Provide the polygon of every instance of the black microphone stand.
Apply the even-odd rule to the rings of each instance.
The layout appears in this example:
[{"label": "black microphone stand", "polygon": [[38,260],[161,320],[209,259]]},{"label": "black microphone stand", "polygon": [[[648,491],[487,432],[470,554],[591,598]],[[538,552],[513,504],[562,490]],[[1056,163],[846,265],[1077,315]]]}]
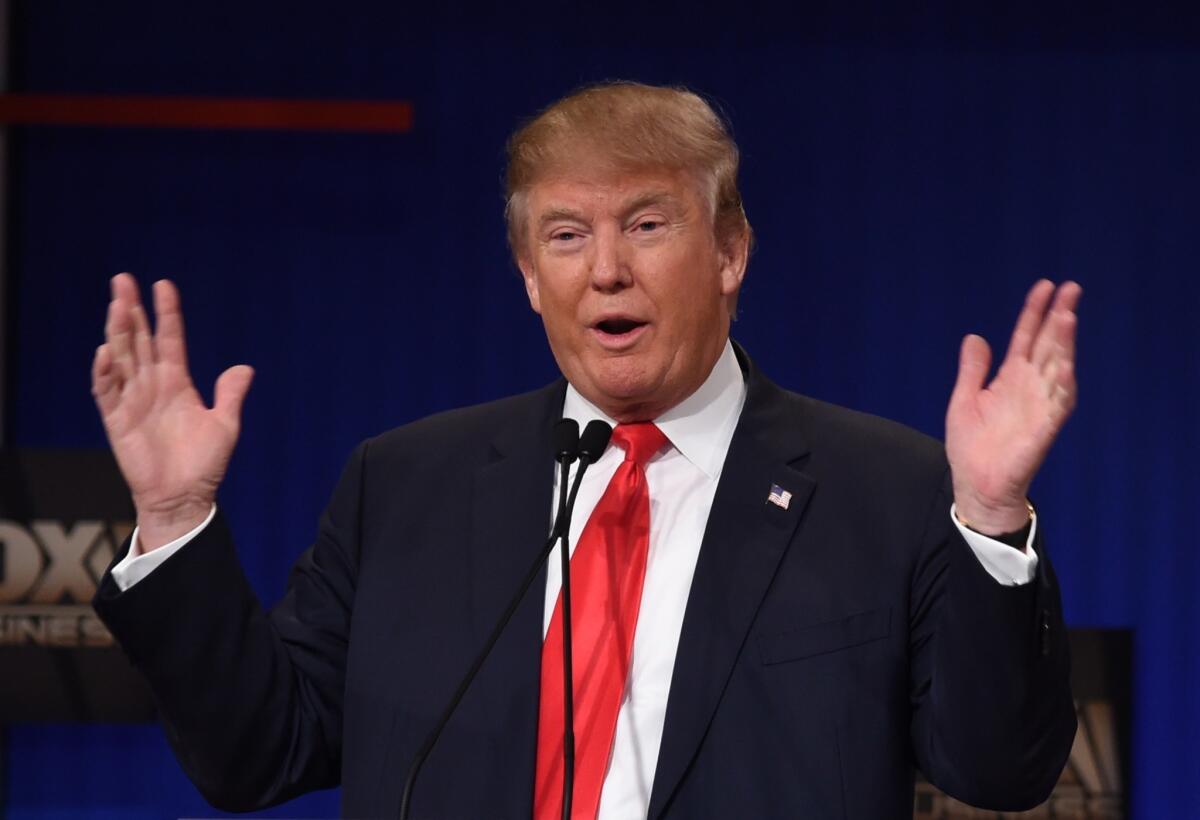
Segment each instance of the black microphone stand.
[{"label": "black microphone stand", "polygon": [[[560,505],[556,520],[564,521],[560,535],[562,622],[563,694],[564,716],[563,756],[564,764],[562,802],[562,820],[571,820],[575,755],[575,740],[573,722],[573,687],[572,632],[570,581],[569,519],[567,495],[560,492]],[[566,487],[569,479],[569,464],[562,463],[562,487]],[[581,462],[579,474],[586,468],[586,462]],[[573,508],[574,495],[572,491],[570,501]]]},{"label": "black microphone stand", "polygon": [[[456,709],[535,579],[539,574],[555,543],[562,539],[566,555],[570,516],[582,478],[587,469],[605,451],[612,428],[603,422],[594,421],[588,424],[581,442],[578,433],[578,424],[572,419],[563,419],[555,426],[555,457],[562,470],[558,513],[550,535],[480,652],[473,662],[435,726],[426,738],[410,767],[403,790],[400,807],[400,820],[409,820],[412,794],[421,768]],[[570,463],[586,451],[586,457],[580,457],[580,465],[569,493],[567,487]],[[572,766],[574,747],[572,736],[571,742]]]},{"label": "black microphone stand", "polygon": [[[571,517],[582,476],[588,467],[600,458],[606,448],[613,428],[603,421],[593,420],[587,426],[579,441],[578,450],[580,466],[568,500],[560,496],[560,506],[557,518],[564,521],[560,531],[561,545],[562,584],[561,588],[563,625],[564,769],[562,801],[562,820],[571,820],[575,759],[575,740],[573,722],[573,668],[569,537]],[[569,465],[562,466],[562,486],[567,485]]]}]

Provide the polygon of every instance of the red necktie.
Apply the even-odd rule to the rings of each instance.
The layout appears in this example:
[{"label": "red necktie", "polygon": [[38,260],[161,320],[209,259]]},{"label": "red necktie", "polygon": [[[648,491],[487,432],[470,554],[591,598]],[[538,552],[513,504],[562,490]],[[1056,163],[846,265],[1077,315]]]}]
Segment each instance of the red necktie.
[{"label": "red necktie", "polygon": [[[572,820],[595,820],[613,743],[617,718],[628,675],[646,566],[650,526],[650,507],[644,465],[668,440],[651,422],[616,426],[611,440],[625,450],[625,456],[587,522],[571,558],[574,720],[576,749]],[[562,814],[563,744],[562,606],[560,597],[555,607],[543,647],[534,811],[534,820],[560,820]]]}]

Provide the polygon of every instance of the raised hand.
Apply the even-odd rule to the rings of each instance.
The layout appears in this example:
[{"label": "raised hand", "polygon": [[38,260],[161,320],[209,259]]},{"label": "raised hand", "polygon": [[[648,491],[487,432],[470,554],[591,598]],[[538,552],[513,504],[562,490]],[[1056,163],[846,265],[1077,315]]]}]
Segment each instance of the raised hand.
[{"label": "raised hand", "polygon": [[960,520],[980,532],[993,535],[1019,530],[1029,520],[1026,499],[1030,484],[1075,405],[1077,394],[1074,366],[1077,319],[1075,311],[1082,292],[1078,284],[1068,281],[1058,287],[1046,279],[1032,286],[1014,330],[1005,359],[990,384],[986,383],[992,359],[988,343],[978,336],[968,335],[962,343],[958,375],[946,416],[946,452],[952,471],[956,510]]},{"label": "raised hand", "polygon": [[153,335],[133,277],[124,273],[114,277],[105,331],[106,341],[95,352],[91,386],[113,451],[133,497],[138,519],[140,548],[145,552],[164,545],[199,525],[208,514],[239,435],[241,407],[253,376],[252,368],[240,364],[227,370],[217,379],[214,408],[205,406],[188,373],[182,314],[178,292],[170,281],[157,281],[152,288],[157,321]]}]

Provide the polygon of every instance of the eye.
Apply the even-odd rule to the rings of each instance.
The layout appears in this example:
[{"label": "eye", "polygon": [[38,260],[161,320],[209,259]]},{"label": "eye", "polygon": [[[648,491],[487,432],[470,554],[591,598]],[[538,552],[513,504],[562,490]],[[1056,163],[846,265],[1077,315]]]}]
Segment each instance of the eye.
[{"label": "eye", "polygon": [[576,232],[569,230],[561,230],[563,231],[558,231],[552,234],[551,239],[557,241],[563,242],[572,241],[579,236]]},{"label": "eye", "polygon": [[655,231],[662,227],[664,223],[660,220],[654,219],[642,219],[636,225],[635,230],[638,232],[647,233]]}]

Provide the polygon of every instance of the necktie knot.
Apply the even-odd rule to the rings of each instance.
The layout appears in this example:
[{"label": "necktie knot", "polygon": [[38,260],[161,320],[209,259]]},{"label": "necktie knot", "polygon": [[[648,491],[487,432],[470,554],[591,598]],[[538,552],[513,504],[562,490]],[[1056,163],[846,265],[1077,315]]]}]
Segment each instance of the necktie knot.
[{"label": "necktie knot", "polygon": [[612,441],[625,450],[625,460],[634,462],[641,467],[669,441],[657,426],[649,422],[627,424],[618,424],[612,434]]}]

